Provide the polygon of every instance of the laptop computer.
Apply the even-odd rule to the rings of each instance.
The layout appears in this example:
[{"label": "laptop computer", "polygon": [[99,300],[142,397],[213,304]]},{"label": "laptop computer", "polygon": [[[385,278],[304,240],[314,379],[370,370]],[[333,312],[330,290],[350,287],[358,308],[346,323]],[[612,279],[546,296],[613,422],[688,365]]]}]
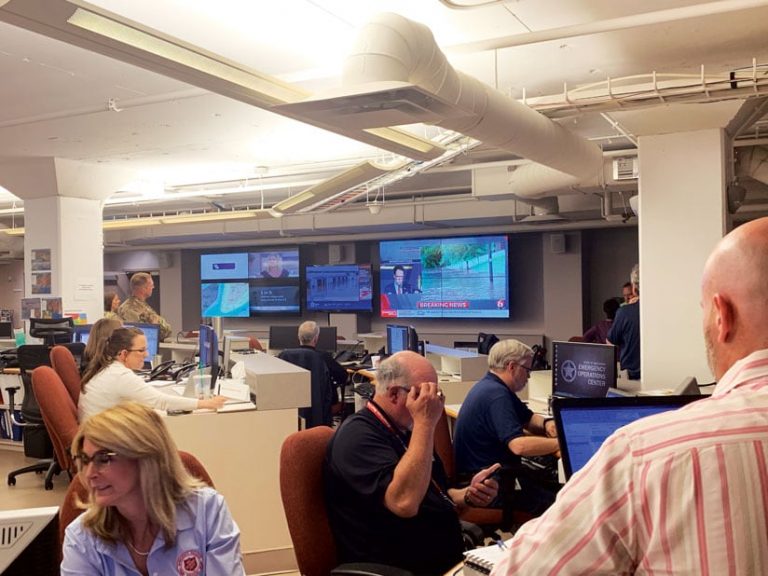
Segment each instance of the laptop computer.
[{"label": "laptop computer", "polygon": [[619,428],[644,417],[676,409],[700,398],[699,396],[644,396],[589,398],[553,398],[552,408],[558,434],[564,473],[566,481],[576,472],[582,468],[597,451],[608,436]]}]

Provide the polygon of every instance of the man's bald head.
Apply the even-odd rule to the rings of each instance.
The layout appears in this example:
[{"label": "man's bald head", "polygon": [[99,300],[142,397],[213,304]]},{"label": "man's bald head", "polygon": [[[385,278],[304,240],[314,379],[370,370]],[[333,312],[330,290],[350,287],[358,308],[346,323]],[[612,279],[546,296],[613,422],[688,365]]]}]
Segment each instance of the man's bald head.
[{"label": "man's bald head", "polygon": [[720,241],[706,263],[702,283],[702,306],[704,314],[704,332],[710,366],[717,380],[735,362],[756,350],[768,348],[768,331],[765,324],[768,313],[768,297],[764,294],[768,283],[768,218],[762,218],[743,225],[731,232]]}]

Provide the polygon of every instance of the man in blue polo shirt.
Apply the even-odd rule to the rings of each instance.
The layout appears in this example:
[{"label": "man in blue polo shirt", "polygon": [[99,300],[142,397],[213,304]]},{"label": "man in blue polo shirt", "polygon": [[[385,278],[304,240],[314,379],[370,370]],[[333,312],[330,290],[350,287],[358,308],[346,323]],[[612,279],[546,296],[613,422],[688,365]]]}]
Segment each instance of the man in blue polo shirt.
[{"label": "man in blue polo shirt", "polygon": [[[554,422],[532,412],[515,394],[525,388],[531,368],[532,349],[517,340],[509,339],[498,342],[491,348],[488,358],[489,370],[483,378],[472,387],[461,407],[455,428],[454,442],[457,469],[461,477],[468,477],[495,462],[502,463],[500,499],[496,504],[507,512],[522,510],[539,515],[554,501],[554,493],[536,483],[521,466],[521,457],[550,455],[559,449]],[[521,484],[521,494],[515,491],[515,478]]]},{"label": "man in blue polo shirt", "polygon": [[640,380],[641,376],[640,367],[640,314],[639,291],[639,267],[636,263],[631,272],[630,277],[633,295],[629,302],[618,310],[607,336],[607,342],[619,347],[619,356],[621,369],[627,371],[629,379]]}]

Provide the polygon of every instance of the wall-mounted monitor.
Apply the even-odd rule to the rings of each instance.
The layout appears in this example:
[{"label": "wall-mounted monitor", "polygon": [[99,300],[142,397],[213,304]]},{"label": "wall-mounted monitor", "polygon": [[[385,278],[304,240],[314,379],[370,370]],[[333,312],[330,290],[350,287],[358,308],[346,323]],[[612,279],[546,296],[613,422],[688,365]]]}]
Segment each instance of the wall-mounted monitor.
[{"label": "wall-mounted monitor", "polygon": [[372,278],[370,265],[348,264],[350,265],[329,265],[307,266],[305,270],[306,300],[306,310],[311,311],[372,311]]},{"label": "wall-mounted monitor", "polygon": [[301,312],[300,281],[300,260],[298,247],[287,247],[273,248],[263,247],[236,252],[206,253],[200,255],[201,283],[201,317],[245,317],[272,314],[297,314]]},{"label": "wall-mounted monitor", "polygon": [[605,397],[611,388],[616,388],[617,376],[617,349],[614,345],[595,344],[579,342],[570,342],[552,341],[552,378],[553,384],[552,395],[560,397]]},{"label": "wall-mounted monitor", "polygon": [[506,235],[470,237],[380,241],[380,294],[382,318],[509,318],[508,241]]}]

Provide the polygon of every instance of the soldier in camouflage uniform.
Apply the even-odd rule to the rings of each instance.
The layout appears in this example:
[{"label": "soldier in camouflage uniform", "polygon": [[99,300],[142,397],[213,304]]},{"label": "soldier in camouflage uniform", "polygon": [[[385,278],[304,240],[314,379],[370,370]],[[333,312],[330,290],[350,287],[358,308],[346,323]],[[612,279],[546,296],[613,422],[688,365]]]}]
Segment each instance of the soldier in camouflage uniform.
[{"label": "soldier in camouflage uniform", "polygon": [[130,280],[131,291],[132,295],[122,303],[118,309],[117,314],[124,322],[130,322],[157,324],[160,326],[160,340],[164,340],[171,335],[172,331],[169,323],[150,306],[146,303],[146,299],[150,297],[154,288],[154,283],[150,274],[142,272],[134,274]]}]

